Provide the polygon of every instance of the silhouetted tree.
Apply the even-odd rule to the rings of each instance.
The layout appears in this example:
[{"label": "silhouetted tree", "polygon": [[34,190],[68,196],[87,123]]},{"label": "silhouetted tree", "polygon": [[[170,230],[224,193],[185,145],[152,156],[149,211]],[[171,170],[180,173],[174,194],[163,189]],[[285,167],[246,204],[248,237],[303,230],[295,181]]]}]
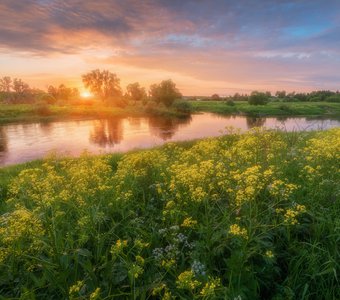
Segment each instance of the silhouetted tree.
[{"label": "silhouetted tree", "polygon": [[11,85],[12,81],[10,77],[8,76],[6,76],[0,79],[0,91],[3,92],[9,93],[11,89]]},{"label": "silhouetted tree", "polygon": [[106,102],[116,101],[120,98],[122,94],[120,84],[120,80],[116,74],[112,73],[107,70],[99,71],[101,70],[97,69],[86,74],[82,75],[82,80],[86,88],[87,88],[95,95],[101,99]]},{"label": "silhouetted tree", "polygon": [[73,88],[67,87],[63,84],[60,84],[59,87],[55,87],[51,85],[49,86],[47,91],[49,95],[53,97],[56,100],[61,100],[68,101],[72,99],[76,99],[79,98],[79,91],[77,88]]},{"label": "silhouetted tree", "polygon": [[220,96],[219,95],[215,93],[215,95],[214,93],[211,97],[211,100],[216,100],[216,101],[220,100]]},{"label": "silhouetted tree", "polygon": [[140,86],[138,82],[134,82],[136,83],[132,83],[127,86],[127,93],[128,97],[136,102],[145,99],[147,95],[146,94],[145,88]]},{"label": "silhouetted tree", "polygon": [[15,93],[19,94],[17,95],[22,95],[28,92],[29,90],[29,85],[21,80],[22,79],[15,78],[13,81],[13,86],[12,86]]},{"label": "silhouetted tree", "polygon": [[286,96],[286,91],[282,90],[284,91],[278,91],[274,94],[279,98],[285,98]]},{"label": "silhouetted tree", "polygon": [[165,80],[163,81],[159,84],[154,84],[150,86],[149,94],[152,99],[156,102],[158,103],[162,103],[166,106],[168,107],[172,105],[176,98],[181,98],[182,95],[176,87],[175,83],[170,79],[169,80]]},{"label": "silhouetted tree", "polygon": [[48,85],[47,93],[56,99],[58,99],[58,88],[51,85],[49,87]]}]

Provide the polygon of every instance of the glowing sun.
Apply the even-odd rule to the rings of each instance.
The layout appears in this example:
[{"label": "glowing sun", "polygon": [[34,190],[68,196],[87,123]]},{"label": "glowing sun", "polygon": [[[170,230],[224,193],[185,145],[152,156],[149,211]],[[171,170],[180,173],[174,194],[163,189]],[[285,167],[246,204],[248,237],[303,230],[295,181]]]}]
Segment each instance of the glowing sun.
[{"label": "glowing sun", "polygon": [[83,92],[79,95],[83,98],[89,98],[93,96],[93,94],[89,93],[91,92],[85,91]]}]

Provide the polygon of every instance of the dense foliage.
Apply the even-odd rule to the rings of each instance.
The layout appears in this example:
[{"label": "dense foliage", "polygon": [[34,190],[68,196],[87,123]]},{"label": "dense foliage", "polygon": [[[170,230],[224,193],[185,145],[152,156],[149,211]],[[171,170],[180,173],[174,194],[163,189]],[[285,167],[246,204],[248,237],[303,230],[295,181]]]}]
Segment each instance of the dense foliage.
[{"label": "dense foliage", "polygon": [[158,84],[154,84],[150,86],[150,90],[149,92],[151,99],[157,103],[161,103],[165,105],[167,107],[171,106],[177,98],[181,98],[181,95],[179,91],[176,87],[176,84],[171,80],[165,80]]},{"label": "dense foliage", "polygon": [[[335,91],[323,90],[315,91],[303,93],[303,92],[295,93],[297,92],[292,92],[288,93],[284,91],[278,91],[273,95],[269,92],[262,93],[264,92],[253,91],[250,95],[237,93],[233,95],[225,97],[221,97],[215,94],[210,97],[199,97],[200,100],[225,101],[225,100],[242,101],[247,101],[251,104],[264,104],[268,101],[297,102],[335,102],[340,103],[340,95],[339,91],[333,92]],[[189,97],[190,100],[197,100],[197,97]],[[256,103],[256,99],[263,99],[259,101],[263,103]]]},{"label": "dense foliage", "polygon": [[339,195],[340,129],[310,133],[283,133],[256,129],[243,135],[230,129],[228,136],[200,141],[189,147],[173,144],[157,149],[127,154],[116,164],[109,157],[90,157],[85,154],[80,159],[47,159],[40,167],[23,170],[10,184],[0,219],[0,294],[5,297],[28,299],[160,299],[340,299],[338,276],[340,269],[339,242],[340,214]]},{"label": "dense foliage", "polygon": [[269,100],[269,96],[265,93],[260,92],[256,91],[255,91],[253,92],[252,92],[248,99],[248,103],[252,105],[262,105],[267,104],[267,103]]}]

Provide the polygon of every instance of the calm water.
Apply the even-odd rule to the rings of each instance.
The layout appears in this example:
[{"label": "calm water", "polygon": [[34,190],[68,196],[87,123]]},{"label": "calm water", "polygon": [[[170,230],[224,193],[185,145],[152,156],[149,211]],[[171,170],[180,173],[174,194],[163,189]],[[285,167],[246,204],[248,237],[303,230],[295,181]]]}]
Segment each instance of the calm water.
[{"label": "calm water", "polygon": [[278,128],[289,131],[295,131],[332,128],[340,126],[340,120],[315,120],[303,118],[258,118],[238,116],[221,116],[209,113],[204,113],[191,116],[185,119],[179,119],[159,117],[131,117],[95,120],[69,121],[41,123],[0,125],[0,166],[8,165],[32,160],[43,157],[51,151],[69,155],[76,156],[85,150],[95,153],[123,152],[137,148],[147,148],[162,144],[166,142],[186,140],[221,135],[226,126],[231,126],[245,130],[257,126],[264,126],[268,128]]}]

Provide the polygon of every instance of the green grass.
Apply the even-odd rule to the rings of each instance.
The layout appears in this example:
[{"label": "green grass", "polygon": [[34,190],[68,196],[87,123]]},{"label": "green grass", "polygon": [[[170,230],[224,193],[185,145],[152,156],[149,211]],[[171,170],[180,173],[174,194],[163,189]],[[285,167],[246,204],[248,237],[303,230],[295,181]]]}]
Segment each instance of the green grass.
[{"label": "green grass", "polygon": [[206,111],[224,114],[241,114],[250,115],[273,116],[317,116],[336,117],[340,117],[340,103],[311,102],[270,102],[265,105],[249,105],[248,102],[242,101],[234,101],[235,105],[231,106],[222,101],[190,101],[193,111]]},{"label": "green grass", "polygon": [[211,112],[223,114],[248,115],[261,116],[315,116],[336,118],[340,118],[340,103],[310,102],[271,102],[266,105],[250,105],[246,102],[235,102],[234,106],[227,105],[224,101],[190,101],[188,107],[184,106],[187,111],[182,111],[181,106],[181,100],[174,107],[169,108],[159,105],[148,105],[144,106],[138,105],[129,105],[125,108],[113,107],[101,105],[67,105],[63,106],[55,105],[5,104],[0,104],[0,123],[17,122],[28,122],[52,120],[103,118],[118,116],[132,116],[159,115],[179,117],[187,115],[189,111],[194,112]]},{"label": "green grass", "polygon": [[28,122],[52,120],[79,119],[99,118],[103,118],[119,116],[131,116],[162,115],[180,117],[185,114],[173,108],[169,108],[159,105],[146,106],[136,105],[130,105],[124,108],[92,104],[94,105],[67,105],[63,106],[55,105],[41,105],[19,104],[0,104],[0,123],[19,122]]},{"label": "green grass", "polygon": [[187,143],[168,144],[155,149],[129,153],[93,157],[86,155],[76,159],[51,157],[47,160],[0,169],[1,204],[0,211],[0,295],[8,299],[193,299],[339,299],[340,251],[338,245],[340,234],[339,168],[340,164],[340,129],[318,132],[287,133],[255,129],[242,135],[232,131],[228,136]]}]

